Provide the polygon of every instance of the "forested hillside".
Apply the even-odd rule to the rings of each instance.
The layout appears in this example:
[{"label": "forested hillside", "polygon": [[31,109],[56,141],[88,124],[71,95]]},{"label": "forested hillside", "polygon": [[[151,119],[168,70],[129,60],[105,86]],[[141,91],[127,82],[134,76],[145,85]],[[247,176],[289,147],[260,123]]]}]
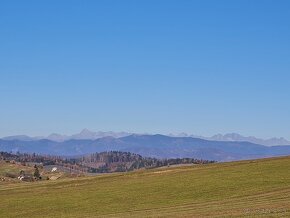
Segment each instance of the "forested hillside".
[{"label": "forested hillside", "polygon": [[86,156],[75,158],[71,158],[56,156],[49,155],[27,154],[23,154],[19,153],[15,154],[4,152],[0,152],[0,160],[13,161],[21,163],[24,166],[28,164],[38,164],[43,166],[47,166],[54,165],[61,167],[67,171],[83,173],[101,173],[120,172],[124,172],[136,170],[146,168],[144,169],[154,168],[172,165],[185,164],[204,164],[213,163],[214,161],[205,160],[190,158],[162,159],[142,157],[141,155],[128,152],[112,151],[104,152],[91,154]]}]

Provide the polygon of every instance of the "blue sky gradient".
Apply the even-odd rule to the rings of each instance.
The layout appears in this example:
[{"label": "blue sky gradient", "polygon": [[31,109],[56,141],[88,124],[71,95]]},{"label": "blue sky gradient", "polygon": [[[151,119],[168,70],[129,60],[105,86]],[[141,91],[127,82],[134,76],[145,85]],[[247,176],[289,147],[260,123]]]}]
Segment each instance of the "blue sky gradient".
[{"label": "blue sky gradient", "polygon": [[276,136],[290,137],[290,1],[258,0],[216,1],[212,0],[188,1],[151,0],[141,1],[30,1],[4,1],[0,4],[0,136],[20,134],[37,135],[46,135],[53,132],[69,134],[78,132],[82,129],[124,131],[143,133],[174,133],[183,132],[208,136],[218,133],[237,132],[243,134],[266,138]]}]

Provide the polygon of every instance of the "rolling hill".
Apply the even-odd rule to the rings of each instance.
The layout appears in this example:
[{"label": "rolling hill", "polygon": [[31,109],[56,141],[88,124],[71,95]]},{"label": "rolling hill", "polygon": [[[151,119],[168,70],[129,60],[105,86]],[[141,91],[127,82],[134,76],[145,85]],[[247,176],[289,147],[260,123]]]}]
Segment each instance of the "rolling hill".
[{"label": "rolling hill", "polygon": [[290,217],[290,200],[290,157],[276,158],[226,163],[220,163],[202,166],[168,167],[152,170],[146,170],[129,173],[120,173],[90,177],[30,183],[10,184],[0,183],[0,194],[1,198],[0,215],[7,217],[128,217],[251,217]]}]

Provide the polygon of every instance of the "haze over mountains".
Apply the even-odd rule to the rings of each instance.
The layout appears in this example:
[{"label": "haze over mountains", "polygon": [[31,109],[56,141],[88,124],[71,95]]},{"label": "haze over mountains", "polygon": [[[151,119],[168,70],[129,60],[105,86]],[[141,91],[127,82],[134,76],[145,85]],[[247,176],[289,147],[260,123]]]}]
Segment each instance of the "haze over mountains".
[{"label": "haze over mountains", "polygon": [[[164,158],[193,158],[220,161],[228,161],[260,158],[277,156],[290,155],[290,146],[284,145],[267,146],[243,140],[245,139],[256,140],[262,140],[251,137],[243,137],[237,134],[221,135],[208,139],[190,137],[157,135],[149,135],[133,134],[122,132],[118,133],[110,132],[92,132],[86,129],[80,133],[70,136],[66,136],[53,134],[45,138],[37,137],[31,138],[27,136],[18,136],[8,137],[0,139],[0,150],[8,152],[32,153],[58,155],[65,156],[75,156],[106,151],[117,151],[130,152],[141,155],[145,157]],[[273,143],[284,142],[283,138],[270,142]],[[263,140],[263,143],[272,141]]]},{"label": "haze over mountains", "polygon": [[238,134],[236,133],[233,133],[229,134],[224,134],[226,135],[218,134],[206,139],[218,141],[245,141],[253,143],[258,144],[269,146],[282,145],[290,145],[290,141],[289,141],[282,137],[278,138],[263,139],[257,138],[253,136],[246,137]]},{"label": "haze over mountains", "polygon": [[[4,137],[1,139],[6,140],[34,141],[35,140],[46,139],[57,142],[61,142],[69,140],[93,140],[101,138],[108,137],[119,138],[131,135],[138,135],[134,133],[124,132],[115,132],[111,131],[107,132],[101,131],[94,132],[87,129],[83,129],[80,133],[74,134],[70,136],[56,133],[51,134],[46,137],[31,137],[24,135],[20,135]],[[217,134],[211,137],[207,137],[184,133],[178,134],[168,134],[168,136],[173,137],[187,137],[196,138],[214,141],[224,141],[235,142],[233,141],[242,142],[250,142],[256,144],[268,146],[285,145],[290,145],[290,141],[289,141],[282,137],[278,138],[263,139],[257,138],[253,136],[243,136],[237,133]],[[141,135],[143,134],[138,134]],[[150,134],[145,134],[148,135]]]},{"label": "haze over mountains", "polygon": [[207,140],[218,141],[240,141],[240,142],[244,141],[253,143],[267,146],[286,145],[290,145],[290,141],[289,141],[282,137],[278,138],[274,137],[275,138],[265,139],[257,138],[253,136],[243,136],[237,133],[219,134],[217,134],[211,137],[198,136],[194,135],[190,135],[185,133],[180,133],[182,134],[175,134],[177,135],[171,134],[170,135],[170,136],[181,137],[188,137],[199,138]]},{"label": "haze over mountains", "polygon": [[93,140],[105,137],[111,137],[118,138],[127,136],[132,135],[132,133],[122,132],[115,132],[111,131],[107,132],[100,131],[96,132],[91,131],[87,129],[83,129],[80,133],[74,134],[70,136],[56,133],[52,133],[46,137],[37,136],[39,137],[32,137],[24,135],[8,136],[1,139],[8,140],[14,140],[31,141],[43,139],[47,139],[52,141],[61,142],[69,140]]}]

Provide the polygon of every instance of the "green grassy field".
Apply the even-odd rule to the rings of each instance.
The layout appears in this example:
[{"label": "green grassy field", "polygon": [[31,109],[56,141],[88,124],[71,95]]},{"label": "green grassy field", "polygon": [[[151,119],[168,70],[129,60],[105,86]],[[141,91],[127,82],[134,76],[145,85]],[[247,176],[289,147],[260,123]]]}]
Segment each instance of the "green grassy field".
[{"label": "green grassy field", "polygon": [[167,168],[119,174],[114,174],[74,179],[66,179],[54,181],[45,181],[41,182],[8,184],[4,182],[0,183],[0,217],[290,217],[290,157],[268,159],[196,166],[172,167]]}]

